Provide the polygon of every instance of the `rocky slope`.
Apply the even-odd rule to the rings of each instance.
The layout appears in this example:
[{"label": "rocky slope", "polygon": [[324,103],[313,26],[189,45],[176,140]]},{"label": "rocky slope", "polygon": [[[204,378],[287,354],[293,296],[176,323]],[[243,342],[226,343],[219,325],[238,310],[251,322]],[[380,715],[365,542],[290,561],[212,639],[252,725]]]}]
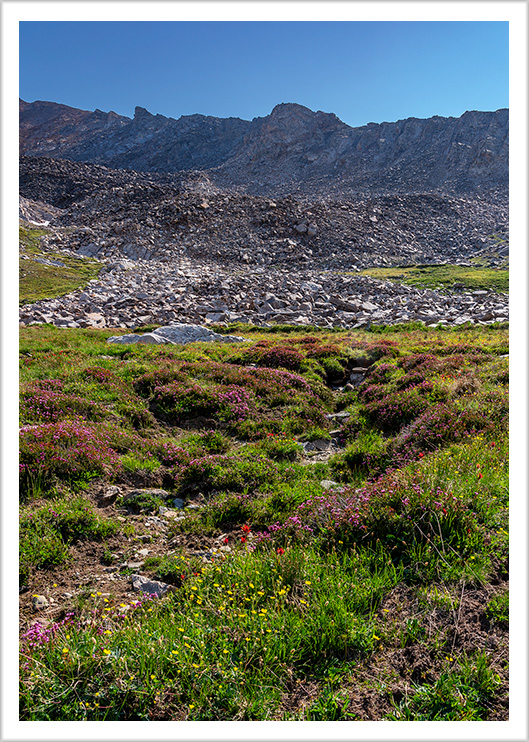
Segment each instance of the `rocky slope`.
[{"label": "rocky slope", "polygon": [[247,121],[235,118],[222,119],[203,115],[183,116],[176,120],[137,107],[133,119],[111,113],[82,111],[53,103],[20,101],[20,152],[27,155],[42,155],[100,164],[110,167],[155,172],[206,171],[213,184],[254,194],[277,196],[289,193],[334,194],[442,191],[456,193],[484,192],[508,186],[508,111],[484,112],[470,111],[457,118],[404,119],[396,122],[350,127],[333,114],[317,112],[296,104],[280,104],[267,116]]},{"label": "rocky slope", "polygon": [[269,116],[249,122],[200,116],[170,119],[138,109],[133,120],[110,113],[80,111],[56,104],[21,104],[21,148],[20,173],[21,219],[47,227],[40,241],[41,261],[58,254],[101,260],[100,279],[67,296],[21,307],[20,323],[51,322],[59,326],[132,328],[151,323],[286,323],[341,328],[419,320],[427,324],[500,321],[508,317],[508,296],[486,292],[447,294],[395,285],[356,274],[366,267],[444,263],[469,265],[470,259],[493,255],[492,266],[504,265],[508,257],[507,146],[507,112],[465,114],[459,119],[409,120],[352,129],[332,115],[289,104],[277,106]]},{"label": "rocky slope", "polygon": [[56,224],[67,228],[53,240],[54,246],[67,248],[85,256],[112,259],[152,259],[172,262],[180,256],[206,260],[220,266],[255,265],[310,266],[322,269],[357,269],[373,266],[444,261],[461,262],[480,254],[493,243],[493,235],[507,238],[508,214],[503,198],[457,197],[435,194],[410,194],[349,198],[312,199],[288,196],[274,199],[244,194],[225,193],[209,185],[205,176],[145,174],[46,158],[22,157],[20,165],[20,194],[27,199],[46,203],[62,210]]}]

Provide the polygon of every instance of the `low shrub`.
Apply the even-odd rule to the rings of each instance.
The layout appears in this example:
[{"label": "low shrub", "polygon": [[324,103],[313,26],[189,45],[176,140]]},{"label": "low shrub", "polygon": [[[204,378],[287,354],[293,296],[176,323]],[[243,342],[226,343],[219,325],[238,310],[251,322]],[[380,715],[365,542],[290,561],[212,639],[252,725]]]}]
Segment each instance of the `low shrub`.
[{"label": "low shrub", "polygon": [[121,468],[120,458],[112,445],[110,431],[100,426],[76,421],[64,421],[20,428],[20,489],[22,496],[39,494],[57,478],[72,482],[79,478],[101,474],[111,476]]},{"label": "low shrub", "polygon": [[36,422],[52,423],[62,420],[79,418],[90,421],[102,420],[107,413],[98,403],[82,397],[51,388],[47,385],[37,384],[22,392],[20,400],[20,413],[21,421],[25,423]]}]

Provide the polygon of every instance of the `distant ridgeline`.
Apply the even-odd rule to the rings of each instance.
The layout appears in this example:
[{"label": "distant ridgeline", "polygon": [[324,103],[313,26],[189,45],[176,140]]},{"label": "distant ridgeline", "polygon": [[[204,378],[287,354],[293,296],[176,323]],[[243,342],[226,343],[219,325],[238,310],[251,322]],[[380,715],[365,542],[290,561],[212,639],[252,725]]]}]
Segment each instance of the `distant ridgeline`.
[{"label": "distant ridgeline", "polygon": [[304,106],[288,103],[278,104],[268,116],[247,121],[237,118],[220,118],[195,114],[173,119],[137,107],[133,119],[112,112],[86,111],[51,102],[28,103],[20,100],[20,151],[22,155],[51,157],[146,172],[171,173],[186,171],[201,171],[213,187],[242,190],[256,195],[312,194],[445,192],[452,193],[484,194],[495,191],[505,194],[508,186],[508,108],[492,112],[467,111],[460,118],[435,116],[427,119],[410,118],[394,122],[351,127],[331,113],[314,112]]}]

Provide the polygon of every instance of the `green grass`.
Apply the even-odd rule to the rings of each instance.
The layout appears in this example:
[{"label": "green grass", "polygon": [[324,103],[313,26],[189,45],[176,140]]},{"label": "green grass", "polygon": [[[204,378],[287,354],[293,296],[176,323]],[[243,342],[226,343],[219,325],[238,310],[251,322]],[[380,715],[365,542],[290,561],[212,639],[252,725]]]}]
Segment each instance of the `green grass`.
[{"label": "green grass", "polygon": [[[74,609],[46,628],[35,628],[21,640],[21,720],[365,720],[369,699],[375,699],[375,718],[390,720],[481,720],[505,718],[506,664],[501,642],[507,629],[508,592],[492,586],[506,578],[508,558],[508,429],[507,420],[508,328],[500,326],[445,329],[381,328],[381,332],[251,332],[245,349],[231,345],[114,347],[105,343],[110,332],[35,326],[21,330],[21,581],[31,591],[50,570],[71,574],[74,545],[97,545],[102,564],[116,564],[111,539],[143,537],[142,516],[170,506],[172,498],[202,498],[203,506],[169,525],[167,536],[146,535],[163,545],[145,560],[141,573],[174,586],[163,599],[130,601],[89,592],[77,595]],[[329,369],[354,367],[360,354],[373,360],[365,382],[352,393],[330,393]],[[138,486],[164,488],[173,496],[166,500],[150,493],[117,498],[114,510],[97,513],[97,494],[104,485]],[[341,425],[340,452],[316,463],[302,456],[301,442],[324,437]],[[479,636],[460,630],[469,609],[466,594],[480,597]],[[343,408],[350,414],[346,421],[326,416]],[[197,553],[197,543],[213,555],[206,563]],[[277,367],[252,366],[264,356]],[[488,644],[487,625],[497,632]]]},{"label": "green grass", "polygon": [[373,268],[365,269],[362,273],[378,279],[400,282],[413,286],[424,288],[452,290],[456,287],[469,291],[476,290],[490,290],[505,293],[509,291],[509,271],[478,266],[470,267],[446,264],[448,265],[409,266],[394,268]]},{"label": "green grass", "polygon": [[[59,252],[43,251],[39,249],[39,237],[46,234],[46,230],[19,227],[20,254],[30,255],[27,259],[20,259],[19,268],[19,305],[29,304],[42,299],[57,297],[83,287],[92,279],[97,277],[101,268],[101,263],[95,260],[76,258],[71,257]],[[62,266],[49,266],[39,262],[34,258],[41,258],[62,263]]]}]

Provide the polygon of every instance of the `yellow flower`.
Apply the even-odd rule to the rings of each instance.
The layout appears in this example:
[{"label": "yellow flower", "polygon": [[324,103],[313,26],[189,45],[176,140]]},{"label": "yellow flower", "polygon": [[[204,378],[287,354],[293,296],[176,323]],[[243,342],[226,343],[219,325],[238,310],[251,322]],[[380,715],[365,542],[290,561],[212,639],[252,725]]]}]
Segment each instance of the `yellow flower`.
[{"label": "yellow flower", "polygon": [[151,674],[150,678],[154,680],[155,678],[156,680],[156,676],[152,674]]},{"label": "yellow flower", "polygon": [[63,648],[62,652],[64,653],[68,653],[69,651],[69,649],[65,647],[66,648]]},{"label": "yellow flower", "polygon": [[105,649],[104,648],[103,653],[107,655],[111,654],[111,651],[109,649]]},{"label": "yellow flower", "polygon": [[194,708],[195,706],[194,704],[190,704],[189,707],[190,710]]},{"label": "yellow flower", "polygon": [[309,581],[305,581],[306,586],[307,585],[311,585],[311,582]]}]

